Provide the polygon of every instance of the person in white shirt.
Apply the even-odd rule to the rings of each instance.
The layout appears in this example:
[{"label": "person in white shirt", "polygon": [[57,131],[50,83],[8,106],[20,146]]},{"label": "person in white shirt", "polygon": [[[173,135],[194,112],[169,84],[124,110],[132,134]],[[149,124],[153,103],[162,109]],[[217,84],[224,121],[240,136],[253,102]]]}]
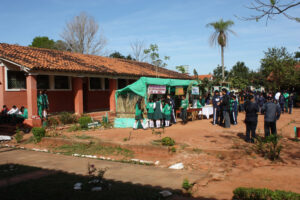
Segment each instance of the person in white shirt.
[{"label": "person in white shirt", "polygon": [[276,98],[277,102],[279,102],[279,98],[281,94],[282,93],[278,92],[275,94],[275,100]]},{"label": "person in white shirt", "polygon": [[19,110],[14,104],[13,106],[7,113],[7,114],[12,115],[14,115],[19,114]]}]

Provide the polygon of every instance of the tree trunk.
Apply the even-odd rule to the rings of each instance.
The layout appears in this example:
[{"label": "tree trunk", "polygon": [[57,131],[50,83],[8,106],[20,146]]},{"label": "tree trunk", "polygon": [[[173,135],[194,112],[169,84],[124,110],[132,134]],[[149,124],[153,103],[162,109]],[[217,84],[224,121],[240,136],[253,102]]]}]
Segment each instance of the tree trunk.
[{"label": "tree trunk", "polygon": [[222,72],[222,80],[224,83],[225,79],[224,64],[224,48],[221,44],[221,58]]}]

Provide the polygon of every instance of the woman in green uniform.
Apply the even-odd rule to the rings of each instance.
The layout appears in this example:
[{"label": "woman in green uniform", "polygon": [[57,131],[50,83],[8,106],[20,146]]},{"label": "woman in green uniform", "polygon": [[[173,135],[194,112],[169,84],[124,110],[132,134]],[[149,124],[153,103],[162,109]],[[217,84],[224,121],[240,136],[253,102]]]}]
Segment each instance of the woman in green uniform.
[{"label": "woman in green uniform", "polygon": [[189,103],[188,105],[188,100],[186,99],[184,95],[183,94],[180,107],[181,109],[181,116],[183,124],[186,124],[187,122],[187,110]]},{"label": "woman in green uniform", "polygon": [[162,112],[162,105],[160,100],[158,99],[156,99],[155,103],[155,107],[154,111],[153,118],[156,122],[156,128],[160,128],[161,124],[161,121],[163,117]]},{"label": "woman in green uniform", "polygon": [[147,115],[149,122],[149,126],[150,128],[154,128],[154,123],[153,118],[155,106],[155,103],[154,103],[152,98],[150,98],[148,102],[146,107],[147,111]]},{"label": "woman in green uniform", "polygon": [[46,93],[46,90],[43,90],[42,97],[43,110],[42,113],[44,118],[46,119],[47,117],[47,112],[49,108],[49,104],[48,97]]},{"label": "woman in green uniform", "polygon": [[39,91],[39,93],[37,99],[38,112],[38,116],[39,115],[42,120],[43,118],[43,114],[42,116],[43,112],[43,95],[42,91]]},{"label": "woman in green uniform", "polygon": [[168,127],[170,125],[171,115],[172,110],[170,104],[171,103],[167,100],[163,109],[164,114],[165,118],[165,126]]},{"label": "woman in green uniform", "polygon": [[138,122],[139,120],[142,126],[144,130],[145,128],[145,127],[143,123],[142,107],[141,106],[142,98],[139,98],[135,106],[135,122],[133,128],[133,129],[137,129]]}]

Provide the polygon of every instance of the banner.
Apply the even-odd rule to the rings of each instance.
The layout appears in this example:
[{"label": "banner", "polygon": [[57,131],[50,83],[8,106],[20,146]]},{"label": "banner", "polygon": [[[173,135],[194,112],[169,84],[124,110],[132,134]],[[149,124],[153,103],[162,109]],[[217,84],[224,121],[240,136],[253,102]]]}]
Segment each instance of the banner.
[{"label": "banner", "polygon": [[176,87],[175,91],[175,95],[184,95],[184,91],[183,87]]},{"label": "banner", "polygon": [[199,95],[199,87],[192,87],[192,95]]},{"label": "banner", "polygon": [[149,85],[148,88],[148,94],[165,94],[166,92],[166,86],[164,85]]}]

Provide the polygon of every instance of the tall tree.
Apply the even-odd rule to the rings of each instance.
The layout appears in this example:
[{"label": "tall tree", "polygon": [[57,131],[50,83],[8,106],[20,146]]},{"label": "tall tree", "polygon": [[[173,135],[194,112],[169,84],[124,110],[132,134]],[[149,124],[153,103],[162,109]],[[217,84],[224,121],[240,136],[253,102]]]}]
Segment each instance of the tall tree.
[{"label": "tall tree", "polygon": [[137,61],[141,61],[141,62],[145,60],[147,57],[147,56],[144,51],[146,49],[145,44],[145,42],[140,40],[137,40],[133,42],[132,41],[130,45],[132,50],[133,59],[135,59]]},{"label": "tall tree", "polygon": [[300,6],[300,1],[292,0],[283,0],[285,1],[277,0],[253,0],[253,2],[248,6],[247,6],[250,10],[254,10],[259,14],[253,15],[249,17],[242,17],[242,19],[247,20],[255,20],[257,21],[261,19],[266,18],[266,23],[267,25],[269,19],[273,19],[274,17],[278,15],[282,15],[288,18],[289,19],[294,20],[298,22],[300,22],[300,18],[289,14],[287,12],[293,8]]},{"label": "tall tree", "polygon": [[147,55],[149,55],[151,64],[154,64],[152,65],[156,66],[156,75],[158,78],[158,68],[160,67],[164,68],[168,65],[164,62],[170,59],[170,57],[169,56],[165,56],[163,57],[165,58],[161,59],[159,54],[158,51],[159,51],[158,46],[157,44],[150,44],[149,48],[144,50],[144,53]]},{"label": "tall tree", "polygon": [[225,80],[224,63],[224,49],[227,45],[228,37],[229,37],[229,33],[231,33],[236,34],[229,28],[234,25],[234,22],[230,20],[226,21],[223,21],[223,19],[218,20],[220,21],[213,22],[206,25],[207,27],[211,27],[214,28],[214,32],[211,36],[210,39],[210,43],[212,46],[217,44],[220,45],[221,49],[221,58],[222,74],[222,78],[223,82]]},{"label": "tall tree", "polygon": [[244,89],[249,86],[250,82],[249,75],[249,69],[245,64],[244,62],[237,62],[232,68],[229,73],[229,79],[231,83],[232,86],[239,89]]},{"label": "tall tree", "polygon": [[99,30],[99,26],[98,24],[92,16],[88,16],[86,13],[82,12],[77,16],[74,17],[71,21],[67,22],[65,27],[61,35],[61,36],[71,50],[72,52],[76,52],[86,54],[95,54],[95,55],[99,54],[106,44],[106,40],[102,34]]},{"label": "tall tree", "polygon": [[286,89],[295,87],[299,87],[300,83],[300,70],[296,70],[295,65],[296,67],[296,60],[295,60],[293,55],[288,52],[285,47],[280,47],[282,48],[270,48],[265,53],[264,51],[265,55],[263,59],[261,59],[261,66],[260,70],[265,79],[268,80],[267,85],[268,88],[276,90],[281,89]]},{"label": "tall tree", "polygon": [[[213,78],[214,78],[213,80],[215,84],[218,84],[224,81],[228,81],[227,80],[229,73],[226,69],[226,67],[223,67],[218,65],[213,71]],[[224,73],[224,79],[223,76],[223,71]]]},{"label": "tall tree", "polygon": [[50,39],[46,36],[37,36],[39,37],[35,37],[32,42],[29,46],[34,47],[50,49],[54,49],[64,51],[70,51],[70,50],[65,42],[61,40],[54,41],[53,39]]},{"label": "tall tree", "polygon": [[50,39],[46,36],[38,36],[34,38],[30,46],[33,47],[43,48],[50,49],[54,49],[55,45],[55,44],[54,40]]},{"label": "tall tree", "polygon": [[117,58],[130,60],[134,60],[131,56],[130,54],[126,57],[119,52],[118,51],[114,51],[116,52],[110,54],[109,57],[112,58]]},{"label": "tall tree", "polygon": [[176,68],[179,72],[184,73],[182,74],[188,73],[188,67],[190,66],[186,65],[179,65],[181,66],[176,66]]}]

